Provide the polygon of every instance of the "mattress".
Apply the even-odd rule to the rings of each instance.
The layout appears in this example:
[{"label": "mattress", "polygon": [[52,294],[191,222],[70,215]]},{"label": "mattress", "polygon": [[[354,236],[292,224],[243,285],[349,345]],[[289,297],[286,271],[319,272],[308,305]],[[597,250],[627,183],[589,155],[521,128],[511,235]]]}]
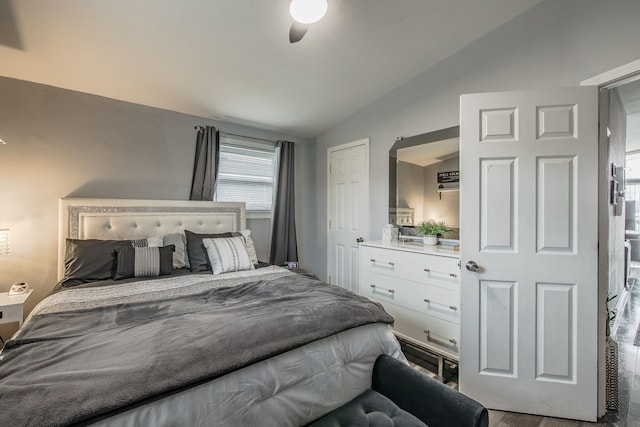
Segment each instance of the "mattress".
[{"label": "mattress", "polygon": [[373,324],[358,327],[315,342],[233,372],[215,380],[96,422],[95,425],[111,427],[158,426],[298,426],[304,425],[339,407],[371,387],[371,376],[375,360],[381,354],[386,354],[406,362],[395,337],[387,325]]}]

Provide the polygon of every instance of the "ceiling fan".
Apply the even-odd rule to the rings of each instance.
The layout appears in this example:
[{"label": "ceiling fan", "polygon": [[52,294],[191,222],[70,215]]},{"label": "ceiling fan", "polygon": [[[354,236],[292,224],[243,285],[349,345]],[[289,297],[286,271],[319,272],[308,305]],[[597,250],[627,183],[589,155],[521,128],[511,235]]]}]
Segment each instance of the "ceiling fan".
[{"label": "ceiling fan", "polygon": [[327,0],[290,0],[289,11],[293,20],[289,33],[289,39],[290,43],[295,43],[301,40],[304,36],[309,28],[310,25],[320,20],[325,14],[328,7]]}]

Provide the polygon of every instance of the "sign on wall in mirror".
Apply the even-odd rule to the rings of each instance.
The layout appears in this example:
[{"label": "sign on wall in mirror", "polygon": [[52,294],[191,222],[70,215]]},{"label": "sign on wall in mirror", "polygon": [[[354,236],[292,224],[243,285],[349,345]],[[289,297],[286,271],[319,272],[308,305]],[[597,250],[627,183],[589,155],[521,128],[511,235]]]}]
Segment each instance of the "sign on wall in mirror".
[{"label": "sign on wall in mirror", "polygon": [[437,175],[437,181],[439,184],[450,183],[458,183],[459,181],[459,172],[457,169],[456,171],[452,171],[438,172]]}]

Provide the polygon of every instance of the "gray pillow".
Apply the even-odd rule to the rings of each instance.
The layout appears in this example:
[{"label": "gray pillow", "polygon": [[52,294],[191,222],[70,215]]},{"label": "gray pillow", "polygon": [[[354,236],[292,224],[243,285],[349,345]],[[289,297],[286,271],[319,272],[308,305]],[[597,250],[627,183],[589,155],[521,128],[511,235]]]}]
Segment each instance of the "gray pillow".
[{"label": "gray pillow", "polygon": [[113,279],[118,280],[133,277],[156,277],[171,274],[173,267],[173,254],[175,247],[172,245],[160,247],[132,247],[122,248],[117,250],[117,267]]},{"label": "gray pillow", "polygon": [[187,267],[185,268],[190,268],[189,260],[186,249],[186,236],[181,233],[171,233],[163,236],[163,246],[174,245],[175,247],[175,251],[173,254],[173,267],[177,269]]},{"label": "gray pillow", "polygon": [[115,254],[117,250],[128,247],[132,248],[132,241],[130,240],[66,239],[65,264],[65,272],[63,280],[61,284],[62,287],[69,287],[93,281],[111,279],[115,273],[116,265],[116,258]]},{"label": "gray pillow", "polygon": [[191,232],[191,231],[185,229],[185,233],[187,245],[187,250],[190,266],[192,272],[204,272],[211,271],[211,267],[209,261],[207,251],[203,243],[203,239],[208,238],[223,238],[232,237],[232,232],[203,234]]}]

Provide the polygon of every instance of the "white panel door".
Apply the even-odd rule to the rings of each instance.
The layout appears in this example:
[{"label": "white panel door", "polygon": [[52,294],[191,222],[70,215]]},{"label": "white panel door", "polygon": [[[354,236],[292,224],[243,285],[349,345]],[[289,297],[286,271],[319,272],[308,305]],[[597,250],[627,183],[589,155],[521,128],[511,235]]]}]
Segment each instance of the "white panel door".
[{"label": "white panel door", "polygon": [[461,163],[462,335],[459,382],[461,391],[493,409],[595,421],[598,407],[598,303],[597,192],[598,150],[598,101],[596,87],[464,95],[461,99]]},{"label": "white panel door", "polygon": [[369,182],[368,151],[368,140],[362,140],[329,149],[328,154],[329,165],[328,170],[328,213],[329,227],[328,234],[329,238],[328,269],[329,282],[343,287],[357,293],[359,282],[359,246],[358,239],[366,237],[368,228]]}]

